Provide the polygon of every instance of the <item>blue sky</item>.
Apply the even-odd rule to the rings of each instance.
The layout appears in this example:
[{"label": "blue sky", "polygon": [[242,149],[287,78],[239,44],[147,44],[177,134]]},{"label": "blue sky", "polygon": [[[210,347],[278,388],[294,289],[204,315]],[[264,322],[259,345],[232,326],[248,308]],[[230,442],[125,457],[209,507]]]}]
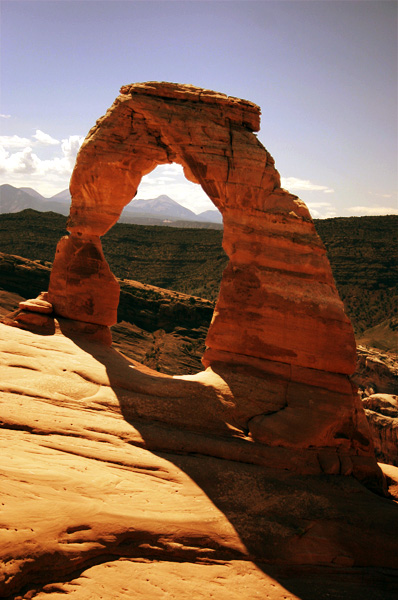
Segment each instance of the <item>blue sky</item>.
[{"label": "blue sky", "polygon": [[[275,159],[284,186],[307,202],[314,217],[397,213],[397,2],[388,0],[313,0],[309,1],[225,0],[141,0],[59,0],[1,1],[0,183],[32,187],[48,197],[67,187],[78,147],[98,117],[104,114],[123,84],[154,80],[189,83],[247,99],[259,104],[262,110],[261,130],[258,137]],[[150,198],[165,193],[198,213],[212,206],[200,188],[185,181],[178,166],[165,165],[144,178],[137,196]]]}]

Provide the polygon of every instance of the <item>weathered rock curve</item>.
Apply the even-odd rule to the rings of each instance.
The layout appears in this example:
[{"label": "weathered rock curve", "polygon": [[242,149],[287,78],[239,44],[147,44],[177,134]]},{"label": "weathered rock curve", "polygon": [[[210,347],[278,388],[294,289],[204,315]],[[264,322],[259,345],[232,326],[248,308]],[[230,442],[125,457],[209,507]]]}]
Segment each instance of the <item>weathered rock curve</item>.
[{"label": "weathered rock curve", "polygon": [[[58,246],[51,277],[48,298],[58,316],[103,326],[116,322],[118,288],[102,254],[100,238],[117,220],[123,208],[134,196],[142,177],[160,164],[175,162],[182,164],[187,179],[199,183],[223,215],[224,225],[223,246],[230,261],[223,275],[220,292],[206,342],[207,347],[202,363],[225,379],[242,382],[232,394],[235,404],[230,421],[247,429],[253,439],[267,446],[298,448],[333,448],[332,456],[322,461],[325,472],[352,472],[352,465],[341,466],[336,452],[341,450],[351,456],[362,457],[366,466],[357,476],[363,479],[378,473],[370,434],[362,408],[348,377],[355,369],[355,342],[352,327],[338,295],[324,247],[317,234],[307,208],[301,200],[280,187],[280,178],[271,156],[253,133],[259,129],[260,109],[253,103],[189,85],[150,82],[124,86],[112,106],[90,131],[79,152],[71,180],[72,204],[67,228],[70,233]],[[284,404],[271,414],[268,407],[276,398]]]}]

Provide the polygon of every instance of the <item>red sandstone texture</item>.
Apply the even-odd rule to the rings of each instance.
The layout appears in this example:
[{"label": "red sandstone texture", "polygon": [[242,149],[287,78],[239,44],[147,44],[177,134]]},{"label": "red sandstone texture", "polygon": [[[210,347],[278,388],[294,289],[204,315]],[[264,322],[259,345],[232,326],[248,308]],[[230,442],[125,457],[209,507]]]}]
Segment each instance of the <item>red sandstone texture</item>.
[{"label": "red sandstone texture", "polygon": [[[187,178],[200,184],[224,216],[223,246],[230,259],[221,287],[220,296],[208,340],[209,351],[204,362],[208,364],[225,351],[237,356],[249,356],[350,375],[354,371],[355,347],[352,329],[336,290],[324,248],[315,231],[309,212],[303,202],[280,187],[280,178],[272,158],[253,133],[259,129],[260,109],[252,103],[195,87],[155,82],[125,86],[113,105],[89,133],[80,151],[71,181],[72,202],[68,230],[75,236],[102,235],[117,221],[123,208],[134,196],[142,177],[160,164],[176,161],[182,164]],[[92,321],[91,306],[87,312],[76,311],[72,318]],[[55,293],[55,282],[50,288],[51,294]]]},{"label": "red sandstone texture", "polygon": [[124,206],[134,197],[141,178],[159,164],[176,161],[182,164],[187,178],[200,184],[224,216],[223,246],[230,259],[223,276],[219,297],[207,338],[203,364],[233,383],[228,392],[233,397],[227,419],[230,425],[241,428],[255,440],[268,447],[298,448],[322,448],[325,454],[322,468],[331,473],[355,474],[359,479],[378,478],[371,437],[362,408],[348,376],[355,371],[355,343],[353,331],[337,292],[323,245],[317,235],[308,210],[302,201],[280,187],[280,178],[271,156],[253,133],[259,129],[260,109],[253,103],[189,85],[150,82],[125,86],[112,106],[90,131],[78,155],[70,186],[72,201],[68,229],[71,235],[60,242],[54,262],[49,290],[49,299],[57,315],[106,327],[116,321],[118,288],[102,254],[100,238],[117,220]]}]

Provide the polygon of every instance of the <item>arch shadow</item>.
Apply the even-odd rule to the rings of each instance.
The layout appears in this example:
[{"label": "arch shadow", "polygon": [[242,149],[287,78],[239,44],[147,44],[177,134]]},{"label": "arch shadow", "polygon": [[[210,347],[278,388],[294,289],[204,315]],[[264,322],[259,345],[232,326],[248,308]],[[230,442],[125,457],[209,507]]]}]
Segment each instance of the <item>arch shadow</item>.
[{"label": "arch shadow", "polygon": [[[89,341],[66,330],[65,335],[105,367],[110,385],[118,400],[122,417],[141,434],[147,451],[168,461],[189,476],[231,524],[246,549],[243,555],[224,548],[216,548],[218,560],[242,560],[251,562],[268,577],[289,593],[302,600],[340,600],[365,596],[370,600],[395,600],[398,584],[392,558],[390,567],[382,561],[389,551],[394,555],[395,538],[392,534],[398,516],[398,505],[371,492],[351,477],[303,475],[267,466],[240,462],[238,453],[234,455],[234,444],[242,440],[245,432],[233,429],[224,421],[225,413],[215,409],[220,400],[215,390],[207,389],[205,395],[203,385],[194,380],[175,378],[157,373],[125,357],[117,351]],[[193,403],[194,397],[202,399],[200,410]],[[335,563],[329,562],[330,552],[335,553]],[[209,417],[200,422],[204,413]]]},{"label": "arch shadow", "polygon": [[[124,206],[130,202],[143,176],[160,164],[175,162],[182,164],[186,178],[200,185],[224,217],[223,247],[230,260],[222,278],[219,298],[207,338],[204,364],[213,366],[220,384],[231,390],[235,385],[226,372],[217,372],[217,364],[226,358],[278,361],[294,371],[299,382],[305,368],[329,379],[327,406],[334,408],[333,390],[339,395],[342,378],[349,387],[348,375],[355,370],[355,339],[337,292],[324,247],[316,232],[306,205],[283,189],[272,158],[253,133],[259,130],[260,108],[252,103],[199,88],[168,83],[150,82],[123,87],[114,104],[90,131],[78,155],[70,186],[72,202],[68,224],[69,242],[63,242],[53,266],[48,298],[59,316],[110,326],[117,310],[118,292],[102,252],[100,238],[117,221]],[[396,542],[391,537],[397,507],[367,490],[351,477],[300,475],[296,472],[252,464],[241,449],[247,441],[245,429],[229,421],[229,407],[215,386],[203,385],[199,378],[171,378],[143,368],[132,372],[129,360],[76,337],[74,341],[104,365],[124,419],[139,431],[149,451],[159,452],[196,482],[217,508],[227,517],[247,550],[245,560],[250,560],[266,574],[273,573],[303,600],[340,599],[345,588],[333,591],[335,576],[346,577],[363,592],[364,568],[376,581],[383,557],[396,554]],[[306,571],[331,582],[327,595],[314,585],[302,585]],[[347,412],[354,414],[354,397],[346,394]],[[173,449],[166,433],[173,427]],[[89,283],[82,286],[81,270]],[[384,577],[384,600],[389,580]],[[378,587],[372,598],[381,600]],[[261,382],[270,381],[271,376],[264,374]],[[313,444],[317,447],[318,439],[314,430]],[[90,261],[79,261],[84,252]],[[254,454],[258,445],[251,443]]]}]

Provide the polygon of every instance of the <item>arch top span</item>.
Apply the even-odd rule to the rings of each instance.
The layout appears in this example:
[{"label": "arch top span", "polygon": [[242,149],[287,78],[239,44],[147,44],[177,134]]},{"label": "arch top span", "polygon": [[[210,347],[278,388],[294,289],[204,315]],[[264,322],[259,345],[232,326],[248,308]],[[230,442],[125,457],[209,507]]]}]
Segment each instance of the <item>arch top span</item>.
[{"label": "arch top span", "polygon": [[150,82],[122,86],[120,94],[107,112],[90,131],[80,150],[70,185],[72,200],[68,231],[84,231],[101,236],[117,221],[123,208],[134,197],[142,177],[160,164],[176,162],[182,165],[187,179],[200,185],[223,215],[227,210],[262,211],[266,210],[293,211],[300,217],[310,219],[307,207],[297,198],[285,192],[284,203],[280,202],[280,179],[272,158],[254,134],[260,127],[260,109],[254,103],[190,85],[159,82]]},{"label": "arch top span", "polygon": [[175,100],[179,102],[193,102],[193,103],[218,106],[222,109],[224,116],[237,125],[242,125],[254,132],[259,131],[261,110],[259,106],[250,101],[231,96],[211,90],[202,88],[189,84],[180,84],[165,82],[158,82],[153,82],[137,83],[126,85],[121,87],[120,92],[123,95],[131,95],[131,97],[138,95],[153,96],[167,100]]}]

